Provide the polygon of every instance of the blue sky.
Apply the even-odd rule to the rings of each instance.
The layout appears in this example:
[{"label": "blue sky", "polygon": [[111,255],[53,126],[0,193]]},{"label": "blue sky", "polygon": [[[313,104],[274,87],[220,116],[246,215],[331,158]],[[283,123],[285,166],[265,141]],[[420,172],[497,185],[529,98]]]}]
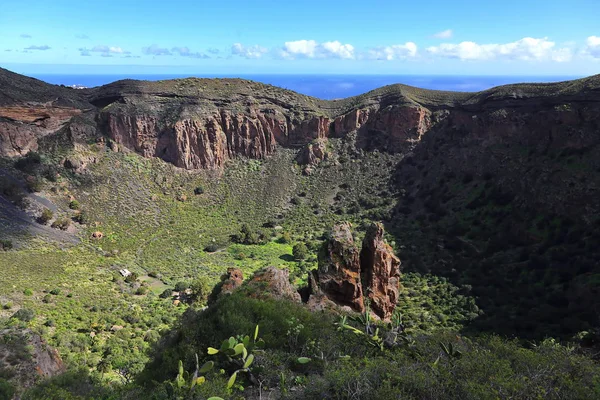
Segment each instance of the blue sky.
[{"label": "blue sky", "polygon": [[107,0],[100,1],[34,0],[3,0],[0,15],[0,66],[24,73],[219,73],[226,74],[279,73],[397,74],[560,75],[582,76],[600,73],[600,0],[594,0],[514,0],[492,1],[450,0],[408,1],[401,0],[289,1],[251,0],[210,1],[200,0],[159,1]]}]

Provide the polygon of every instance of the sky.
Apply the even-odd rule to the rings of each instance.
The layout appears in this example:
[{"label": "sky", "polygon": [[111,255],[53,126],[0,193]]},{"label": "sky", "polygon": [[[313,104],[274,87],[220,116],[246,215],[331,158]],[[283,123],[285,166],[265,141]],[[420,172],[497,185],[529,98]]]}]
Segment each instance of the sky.
[{"label": "sky", "polygon": [[209,1],[203,0],[105,0],[101,1],[33,0],[0,0],[0,66],[22,73],[117,74],[129,73],[284,74],[400,74],[447,75],[582,76],[600,73],[600,0],[502,0],[430,0],[426,1],[404,0],[302,0],[298,1],[246,0]]}]

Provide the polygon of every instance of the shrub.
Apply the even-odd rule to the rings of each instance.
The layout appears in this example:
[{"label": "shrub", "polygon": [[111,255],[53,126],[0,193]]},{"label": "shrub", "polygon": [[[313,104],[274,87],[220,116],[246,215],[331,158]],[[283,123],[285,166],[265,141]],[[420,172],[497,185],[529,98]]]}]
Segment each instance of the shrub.
[{"label": "shrub", "polygon": [[208,245],[204,248],[205,253],[206,252],[216,252],[218,250],[218,246],[216,244],[212,243]]},{"label": "shrub", "polygon": [[73,221],[83,225],[85,224],[89,224],[91,220],[90,220],[89,216],[85,211],[81,210],[73,217]]},{"label": "shrub", "polygon": [[148,287],[146,286],[141,286],[136,290],[135,294],[138,295],[144,295],[148,293]]},{"label": "shrub", "polygon": [[9,382],[6,380],[2,378],[0,378],[0,399],[11,399],[15,396],[16,391],[15,387]]},{"label": "shrub", "polygon": [[5,240],[0,240],[0,250],[8,251],[9,250],[13,248],[13,244],[12,241],[4,239]]},{"label": "shrub", "polygon": [[172,290],[170,289],[166,289],[158,296],[162,299],[166,299],[171,297],[172,295]]},{"label": "shrub", "polygon": [[33,294],[33,293],[32,289],[27,288],[27,290],[26,288],[23,292],[23,294],[26,296],[32,296]]},{"label": "shrub", "polygon": [[53,213],[50,209],[46,208],[45,208],[37,219],[38,223],[45,225],[46,224],[53,218]]},{"label": "shrub", "polygon": [[175,291],[180,292],[186,290],[189,286],[186,282],[180,281],[181,282],[177,282],[174,288]]},{"label": "shrub", "polygon": [[52,223],[51,227],[57,229],[66,230],[70,227],[71,223],[71,220],[67,218],[59,218]]},{"label": "shrub", "polygon": [[15,168],[25,172],[32,172],[37,166],[41,164],[41,157],[39,153],[33,151],[29,151],[26,156],[19,159],[14,163]]},{"label": "shrub", "polygon": [[199,186],[194,189],[194,194],[196,195],[200,195],[204,193],[204,188],[201,186]]},{"label": "shrub", "polygon": [[50,303],[52,300],[52,296],[50,294],[46,294],[43,298],[42,301],[45,303]]},{"label": "shrub", "polygon": [[0,176],[0,195],[2,195],[15,204],[22,207],[26,204],[26,199],[25,194],[20,186],[14,182],[11,181],[7,178]]},{"label": "shrub", "polygon": [[295,259],[299,261],[304,260],[307,258],[308,254],[308,250],[307,246],[303,243],[298,243],[293,246],[293,248],[292,252]]},{"label": "shrub", "polygon": [[32,192],[40,192],[43,188],[43,181],[41,178],[32,176],[28,178],[26,182],[27,186],[28,189]]},{"label": "shrub", "polygon": [[283,232],[280,239],[280,242],[286,244],[291,243],[292,240],[291,235],[290,233],[286,231],[287,232]]},{"label": "shrub", "polygon": [[125,278],[125,282],[129,283],[133,283],[137,281],[138,279],[138,277],[137,273],[133,272],[131,274],[126,277]]},{"label": "shrub", "polygon": [[20,320],[24,322],[28,322],[32,320],[34,318],[35,314],[33,310],[23,308],[21,309],[20,309],[12,315],[12,319],[13,318]]},{"label": "shrub", "polygon": [[72,200],[69,204],[69,208],[73,210],[79,210],[80,208],[80,203],[76,200]]},{"label": "shrub", "polygon": [[50,294],[55,295],[59,295],[61,292],[62,291],[58,288],[56,288],[52,290],[51,289]]}]

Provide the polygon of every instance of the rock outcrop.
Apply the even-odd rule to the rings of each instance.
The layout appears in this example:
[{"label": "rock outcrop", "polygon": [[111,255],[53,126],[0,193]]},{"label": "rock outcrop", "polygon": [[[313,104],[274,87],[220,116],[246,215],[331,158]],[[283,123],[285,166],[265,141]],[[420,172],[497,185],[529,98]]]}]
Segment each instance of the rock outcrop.
[{"label": "rock outcrop", "polygon": [[365,293],[370,300],[370,306],[374,313],[384,320],[390,319],[397,303],[400,284],[400,267],[401,263],[398,257],[394,253],[392,248],[383,240],[384,230],[382,223],[374,223],[369,228],[364,239],[360,256],[362,273],[365,279]]},{"label": "rock outcrop", "polygon": [[33,104],[19,104],[8,106],[0,107],[0,156],[8,157],[21,156],[26,154],[30,151],[34,151],[38,150],[38,143],[41,138],[54,133],[60,129],[71,120],[74,116],[81,114],[81,110],[75,108],[61,107],[49,105]]},{"label": "rock outcrop", "polygon": [[28,330],[20,330],[14,327],[4,329],[0,331],[0,336],[12,338],[11,340],[0,343],[0,369],[5,372],[8,379],[17,386],[23,388],[27,388],[44,379],[58,375],[66,371],[66,367],[57,350],[46,343],[38,334]]},{"label": "rock outcrop", "polygon": [[348,307],[355,311],[362,312],[366,309],[364,295],[369,299],[371,311],[382,320],[389,320],[396,306],[400,284],[400,260],[395,256],[391,247],[383,241],[384,231],[383,225],[379,223],[373,224],[368,230],[362,245],[360,253],[353,240],[350,223],[341,223],[333,227],[330,239],[326,242],[319,256],[319,268],[309,276],[310,296],[308,302],[309,309],[318,310],[332,308],[332,303],[344,307]]},{"label": "rock outcrop", "polygon": [[227,269],[227,273],[222,282],[220,294],[227,294],[231,293],[242,285],[244,278],[243,272],[238,268],[231,268],[231,267]]},{"label": "rock outcrop", "polygon": [[272,297],[278,299],[283,299],[297,302],[301,301],[299,293],[289,281],[289,271],[286,269],[280,269],[273,266],[270,266],[262,270],[256,272],[246,285],[246,289],[249,296],[257,298],[268,297]]},{"label": "rock outcrop", "polygon": [[315,166],[326,159],[329,155],[327,149],[327,139],[323,138],[319,138],[306,145],[300,152],[297,159],[300,164],[310,166]]},{"label": "rock outcrop", "polygon": [[360,271],[360,263],[359,252],[354,241],[349,223],[342,223],[337,225],[332,229],[329,240],[325,243],[319,255],[319,266],[311,281],[312,285],[311,292],[317,295],[321,293],[336,304],[350,307],[353,311],[364,312],[364,305]]}]

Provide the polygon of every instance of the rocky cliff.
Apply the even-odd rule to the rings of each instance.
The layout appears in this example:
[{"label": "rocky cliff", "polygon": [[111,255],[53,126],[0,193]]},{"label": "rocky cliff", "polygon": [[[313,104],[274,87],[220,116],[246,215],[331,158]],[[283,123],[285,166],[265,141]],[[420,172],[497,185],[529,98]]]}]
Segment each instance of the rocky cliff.
[{"label": "rocky cliff", "polygon": [[310,295],[308,304],[311,309],[318,310],[334,305],[351,308],[351,310],[361,312],[365,311],[365,295],[369,300],[370,308],[373,313],[382,320],[389,321],[397,304],[400,285],[400,261],[391,248],[384,240],[384,229],[382,223],[374,223],[368,229],[360,251],[353,240],[350,223],[341,223],[334,226],[330,234],[330,238],[324,245],[319,255],[319,267],[309,275]]},{"label": "rocky cliff", "polygon": [[443,130],[449,135],[481,140],[484,145],[514,140],[521,142],[537,141],[541,137],[546,138],[546,145],[578,147],[598,140],[597,135],[589,135],[599,127],[600,75],[580,80],[550,84],[525,84],[504,86],[477,93],[458,93],[426,90],[400,85],[391,85],[356,97],[334,101],[324,101],[275,87],[241,79],[184,79],[154,82],[125,80],[89,90],[77,90],[58,87],[0,69],[0,155],[7,156],[21,155],[37,148],[39,139],[71,125],[73,117],[83,112],[92,113],[97,128],[86,130],[89,135],[105,135],[113,141],[146,157],[158,157],[179,167],[189,169],[221,167],[230,159],[240,156],[260,159],[272,154],[278,146],[302,146],[315,139],[343,136],[354,131],[358,132],[359,144],[366,149],[383,148],[388,151],[407,151],[431,132]]}]

